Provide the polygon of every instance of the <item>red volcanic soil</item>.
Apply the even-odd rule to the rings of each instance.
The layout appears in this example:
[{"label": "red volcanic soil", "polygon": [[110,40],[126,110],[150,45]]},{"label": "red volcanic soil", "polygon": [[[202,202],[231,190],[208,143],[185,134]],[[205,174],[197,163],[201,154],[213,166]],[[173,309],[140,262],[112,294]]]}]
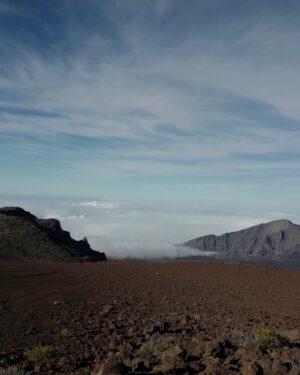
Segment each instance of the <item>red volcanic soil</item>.
[{"label": "red volcanic soil", "polygon": [[129,373],[220,374],[300,374],[300,270],[293,270],[246,265],[199,262],[142,262],[68,263],[8,262],[0,261],[0,374],[32,374],[125,374]]}]

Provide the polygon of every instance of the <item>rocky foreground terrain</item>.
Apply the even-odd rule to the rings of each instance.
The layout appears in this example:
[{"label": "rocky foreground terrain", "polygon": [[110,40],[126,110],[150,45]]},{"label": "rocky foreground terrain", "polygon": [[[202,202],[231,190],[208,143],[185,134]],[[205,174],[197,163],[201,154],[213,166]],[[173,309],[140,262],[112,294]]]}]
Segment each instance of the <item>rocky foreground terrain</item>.
[{"label": "rocky foreground terrain", "polygon": [[17,207],[5,207],[0,209],[0,259],[24,260],[39,260],[83,262],[84,261],[105,261],[106,257],[104,253],[92,250],[86,238],[78,241],[71,238],[70,233],[62,229],[59,221],[55,219],[39,219],[29,212]]},{"label": "rocky foreground terrain", "polygon": [[282,374],[296,375],[300,373],[300,270],[292,270],[233,264],[194,262],[119,262],[97,263],[60,263],[16,262],[0,261],[0,374],[193,374],[234,374],[255,375]]},{"label": "rocky foreground terrain", "polygon": [[213,235],[207,235],[190,240],[184,243],[183,246],[191,247],[203,251],[214,252],[222,256],[239,257],[261,257],[277,259],[300,259],[300,225],[295,224],[288,220],[278,220],[265,224],[261,224],[242,230],[224,234],[219,236]]}]

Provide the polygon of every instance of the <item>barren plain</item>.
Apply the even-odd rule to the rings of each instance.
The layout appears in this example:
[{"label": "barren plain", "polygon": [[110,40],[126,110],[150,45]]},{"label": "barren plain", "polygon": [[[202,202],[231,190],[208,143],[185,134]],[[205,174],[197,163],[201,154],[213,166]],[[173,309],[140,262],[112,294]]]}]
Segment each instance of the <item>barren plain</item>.
[{"label": "barren plain", "polygon": [[0,374],[153,374],[162,373],[179,374],[287,374],[296,375],[300,373],[300,270],[247,265],[189,261],[155,262],[143,261],[95,263],[24,262],[0,261]]}]

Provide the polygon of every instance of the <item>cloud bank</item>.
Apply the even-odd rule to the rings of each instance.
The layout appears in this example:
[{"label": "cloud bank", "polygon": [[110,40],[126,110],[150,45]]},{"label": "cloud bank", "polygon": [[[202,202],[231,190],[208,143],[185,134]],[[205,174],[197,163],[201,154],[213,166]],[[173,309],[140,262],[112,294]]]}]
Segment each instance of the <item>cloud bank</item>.
[{"label": "cloud bank", "polygon": [[202,255],[199,251],[178,246],[174,246],[196,237],[209,234],[218,234],[243,229],[253,225],[281,218],[288,218],[296,223],[300,223],[300,216],[297,212],[292,210],[283,212],[261,210],[248,208],[247,210],[233,211],[229,207],[218,208],[193,205],[175,206],[156,204],[139,204],[127,201],[115,201],[115,207],[107,209],[99,208],[101,202],[106,202],[97,199],[98,205],[81,205],[82,202],[93,202],[93,199],[83,200],[79,198],[76,200],[64,197],[48,197],[0,195],[0,206],[9,205],[21,206],[41,218],[56,218],[60,220],[63,228],[71,232],[72,236],[78,240],[86,236],[94,249],[105,251],[108,257],[121,259],[128,258],[138,258],[153,259],[172,258]]}]

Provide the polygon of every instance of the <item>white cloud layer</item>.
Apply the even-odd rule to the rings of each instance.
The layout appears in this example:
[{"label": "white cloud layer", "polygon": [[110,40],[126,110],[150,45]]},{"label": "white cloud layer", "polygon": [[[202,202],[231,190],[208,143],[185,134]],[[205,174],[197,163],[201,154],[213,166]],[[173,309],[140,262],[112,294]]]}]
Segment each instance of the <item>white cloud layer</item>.
[{"label": "white cloud layer", "polygon": [[[11,205],[17,205],[29,210],[38,217],[47,218],[53,217],[60,220],[63,228],[71,232],[72,237],[80,239],[86,236],[94,249],[105,251],[108,257],[115,258],[168,258],[183,257],[202,254],[195,250],[173,245],[179,244],[196,237],[209,234],[219,234],[243,229],[253,225],[281,218],[288,218],[296,223],[300,223],[300,215],[294,211],[278,212],[248,208],[240,211],[227,208],[220,208],[200,206],[175,206],[147,204],[140,205],[130,202],[119,202],[114,210],[99,210],[92,206],[74,206],[74,202],[61,198],[54,198],[45,197],[38,199],[34,197],[26,197],[0,196],[0,206]],[[84,200],[89,202],[94,200]]]},{"label": "white cloud layer", "polygon": [[74,215],[68,215],[65,217],[60,218],[63,220],[65,220],[63,219],[70,220],[85,219],[86,217],[86,216],[82,214],[80,215],[72,214]]},{"label": "white cloud layer", "polygon": [[74,203],[72,204],[73,206],[84,207],[100,208],[107,209],[113,209],[117,207],[117,205],[114,201],[108,200],[104,200],[106,201],[87,201],[78,203]]}]

